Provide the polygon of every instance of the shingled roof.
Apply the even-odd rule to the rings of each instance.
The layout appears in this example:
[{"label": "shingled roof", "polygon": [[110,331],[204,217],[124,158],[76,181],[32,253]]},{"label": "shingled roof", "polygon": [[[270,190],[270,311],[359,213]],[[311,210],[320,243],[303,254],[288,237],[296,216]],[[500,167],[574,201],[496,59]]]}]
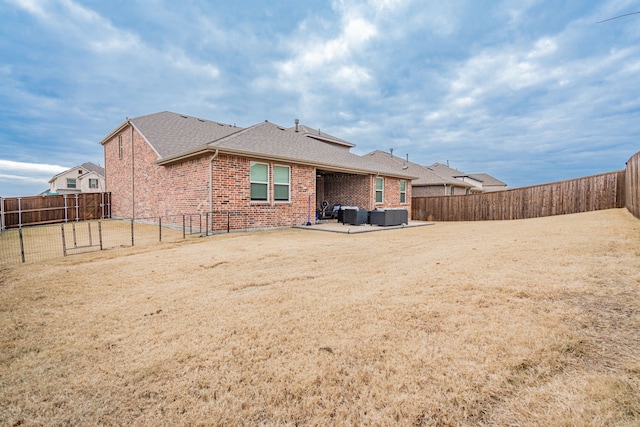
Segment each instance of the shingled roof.
[{"label": "shingled roof", "polygon": [[196,149],[221,138],[242,130],[238,127],[171,112],[166,111],[135,118],[130,120],[138,131],[154,149],[161,159],[169,157]]},{"label": "shingled roof", "polygon": [[508,185],[504,182],[488,174],[484,173],[481,173],[477,174],[470,174],[469,176],[474,179],[478,181],[482,182],[483,186],[506,186]]},{"label": "shingled roof", "polygon": [[403,170],[408,174],[418,177],[412,181],[412,186],[444,185],[462,187],[466,188],[473,187],[472,185],[450,177],[442,176],[427,167],[418,164],[379,150],[376,150],[362,156],[371,159],[381,164]]},{"label": "shingled roof", "polygon": [[86,162],[82,164],[66,170],[53,176],[48,182],[52,182],[58,178],[58,177],[63,175],[75,169],[83,170],[83,173],[78,177],[83,177],[89,173],[94,172],[100,176],[104,178],[105,174],[104,168],[91,162]]},{"label": "shingled roof", "polygon": [[243,128],[165,111],[160,113],[137,117],[125,122],[102,141],[103,144],[130,122],[145,139],[158,155],[157,163],[162,165],[178,162],[204,153],[217,151],[221,153],[309,165],[325,170],[351,173],[376,174],[411,179],[416,177],[396,168],[387,167],[352,153],[349,150],[354,144],[315,129],[303,125],[287,128],[265,121],[247,128]]}]

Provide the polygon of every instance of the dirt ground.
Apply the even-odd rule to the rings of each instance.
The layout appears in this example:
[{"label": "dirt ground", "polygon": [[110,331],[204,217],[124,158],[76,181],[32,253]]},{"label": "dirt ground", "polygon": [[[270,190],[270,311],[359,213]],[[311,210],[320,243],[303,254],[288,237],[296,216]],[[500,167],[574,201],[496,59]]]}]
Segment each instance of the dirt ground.
[{"label": "dirt ground", "polygon": [[640,426],[640,221],[623,209],[572,215],[517,221],[441,223],[423,227],[352,235],[289,229],[221,235],[176,243],[102,251],[0,269],[0,425],[415,425]]}]

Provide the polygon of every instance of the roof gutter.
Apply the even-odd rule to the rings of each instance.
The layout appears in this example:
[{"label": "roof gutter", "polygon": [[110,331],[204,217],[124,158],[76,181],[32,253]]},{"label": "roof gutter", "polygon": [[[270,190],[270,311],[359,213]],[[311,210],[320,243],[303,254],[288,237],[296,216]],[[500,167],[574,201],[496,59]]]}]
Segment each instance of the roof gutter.
[{"label": "roof gutter", "polygon": [[313,162],[294,158],[262,154],[240,150],[220,149],[206,145],[194,149],[174,156],[170,156],[162,159],[156,160],[155,164],[164,166],[209,153],[214,153],[217,157],[218,153],[232,155],[236,155],[244,157],[268,160],[284,162],[297,164],[319,168],[330,171],[364,175],[377,174],[405,179],[418,179],[410,175],[399,174],[389,171],[382,172],[369,169],[365,169],[345,167],[317,162]]},{"label": "roof gutter", "polygon": [[[216,159],[217,159],[219,151],[216,149],[214,154],[211,157],[209,163],[209,200],[209,211],[210,215],[212,215],[213,209],[213,164]],[[211,216],[211,223],[213,229],[213,216]]]}]

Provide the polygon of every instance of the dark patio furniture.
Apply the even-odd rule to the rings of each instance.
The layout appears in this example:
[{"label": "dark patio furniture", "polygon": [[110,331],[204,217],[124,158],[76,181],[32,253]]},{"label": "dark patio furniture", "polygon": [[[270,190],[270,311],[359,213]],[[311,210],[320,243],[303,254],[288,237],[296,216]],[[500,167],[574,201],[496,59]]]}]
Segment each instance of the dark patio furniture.
[{"label": "dark patio furniture", "polygon": [[360,209],[356,206],[341,206],[338,208],[337,215],[337,219],[339,223],[345,223],[344,216],[345,210],[358,210]]},{"label": "dark patio furniture", "polygon": [[343,223],[353,225],[362,225],[367,223],[368,217],[368,211],[364,210],[350,209],[344,209],[344,219]]},{"label": "dark patio furniture", "polygon": [[404,209],[381,209],[379,210],[374,210],[369,212],[369,223],[373,225],[386,226],[395,226],[404,224],[408,224],[408,211]]}]

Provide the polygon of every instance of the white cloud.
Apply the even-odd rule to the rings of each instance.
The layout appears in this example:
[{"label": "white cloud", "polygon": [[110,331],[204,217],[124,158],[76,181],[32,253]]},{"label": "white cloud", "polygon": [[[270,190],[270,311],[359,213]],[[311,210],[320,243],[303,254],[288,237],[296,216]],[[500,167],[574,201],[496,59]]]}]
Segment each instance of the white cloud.
[{"label": "white cloud", "polygon": [[[354,91],[362,88],[365,83],[371,80],[372,74],[368,68],[357,60],[357,54],[363,51],[370,40],[377,36],[378,32],[375,25],[363,17],[354,9],[341,9],[343,14],[341,19],[340,32],[336,35],[324,40],[320,35],[311,35],[305,40],[300,40],[297,36],[295,42],[290,42],[287,51],[292,51],[293,55],[289,58],[276,63],[279,84],[288,89],[303,92],[313,91],[318,86],[318,82],[326,82],[342,90]],[[302,22],[298,32],[302,35],[302,30],[309,27],[307,22]]]},{"label": "white cloud", "polygon": [[27,172],[32,173],[49,174],[54,175],[62,172],[70,168],[64,166],[47,164],[37,163],[22,162],[0,159],[0,171]]},{"label": "white cloud", "polygon": [[49,185],[48,182],[52,177],[70,168],[67,167],[48,164],[24,162],[0,159],[0,196],[4,197],[33,195],[47,189]]},{"label": "white cloud", "polygon": [[62,0],[58,2],[40,1],[35,0],[21,1],[10,0],[16,5],[34,16],[43,23],[67,39],[72,44],[83,46],[97,53],[124,51],[140,48],[141,42],[135,34],[115,28],[109,21],[95,12],[80,5],[70,0]]}]

